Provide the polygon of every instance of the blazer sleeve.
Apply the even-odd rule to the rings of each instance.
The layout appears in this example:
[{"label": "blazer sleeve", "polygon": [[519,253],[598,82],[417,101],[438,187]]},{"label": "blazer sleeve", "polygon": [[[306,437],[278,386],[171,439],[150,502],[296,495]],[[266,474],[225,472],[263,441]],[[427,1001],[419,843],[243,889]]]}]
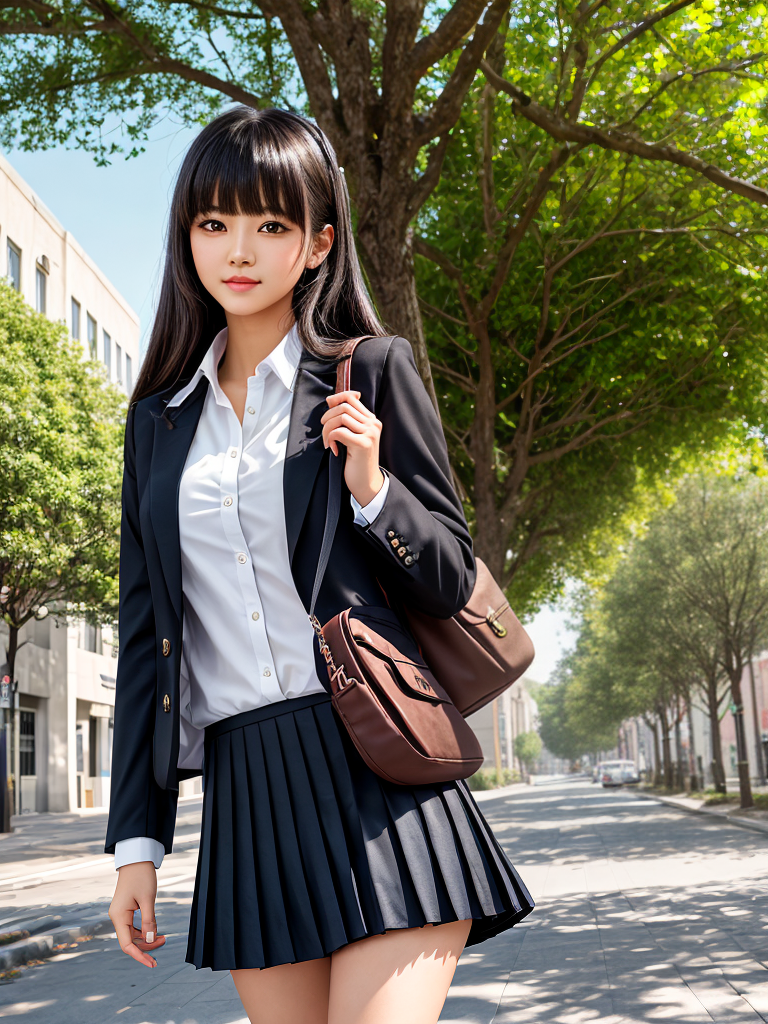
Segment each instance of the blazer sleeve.
[{"label": "blazer sleeve", "polygon": [[119,648],[116,681],[110,803],[105,848],[105,853],[114,853],[116,842],[140,836],[155,839],[162,844],[166,852],[171,852],[175,821],[178,791],[161,789],[155,781],[153,766],[153,743],[156,688],[156,642],[154,614],[145,554],[140,531],[134,431],[136,406],[132,406],[127,414],[125,434],[119,574]]},{"label": "blazer sleeve", "polygon": [[463,510],[453,485],[447,448],[441,423],[417,370],[410,343],[405,338],[395,337],[389,346],[381,374],[375,411],[382,424],[380,447],[380,465],[390,480],[383,507],[369,525],[354,525],[375,548],[380,566],[376,566],[386,590],[392,587],[399,598],[438,618],[449,618],[463,608],[472,592],[476,572],[471,538]]}]

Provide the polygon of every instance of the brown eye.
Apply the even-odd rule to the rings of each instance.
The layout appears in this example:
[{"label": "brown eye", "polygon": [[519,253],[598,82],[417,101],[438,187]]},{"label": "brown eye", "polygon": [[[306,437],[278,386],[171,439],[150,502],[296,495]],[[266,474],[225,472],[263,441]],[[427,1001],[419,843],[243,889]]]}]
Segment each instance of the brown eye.
[{"label": "brown eye", "polygon": [[218,232],[226,229],[224,224],[220,221],[211,219],[208,219],[200,222],[199,227],[207,231],[214,232]]},{"label": "brown eye", "polygon": [[279,231],[268,231],[265,233],[269,233],[276,234],[282,233],[287,229],[282,223],[275,221],[271,221],[273,222],[268,222],[262,226],[261,230],[272,227],[282,229]]}]

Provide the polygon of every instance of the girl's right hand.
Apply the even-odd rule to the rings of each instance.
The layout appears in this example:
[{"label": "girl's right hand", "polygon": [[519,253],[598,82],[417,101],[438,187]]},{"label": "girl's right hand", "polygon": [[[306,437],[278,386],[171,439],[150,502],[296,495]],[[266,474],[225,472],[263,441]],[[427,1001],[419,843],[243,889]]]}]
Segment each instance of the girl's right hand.
[{"label": "girl's right hand", "polygon": [[[154,906],[157,890],[156,868],[150,860],[123,865],[118,871],[118,879],[114,896],[110,905],[109,915],[115,928],[116,936],[122,950],[140,963],[151,968],[157,966],[157,961],[144,950],[154,950],[165,943],[165,936],[157,934]],[[138,908],[141,916],[141,930],[133,927],[133,915]]]}]

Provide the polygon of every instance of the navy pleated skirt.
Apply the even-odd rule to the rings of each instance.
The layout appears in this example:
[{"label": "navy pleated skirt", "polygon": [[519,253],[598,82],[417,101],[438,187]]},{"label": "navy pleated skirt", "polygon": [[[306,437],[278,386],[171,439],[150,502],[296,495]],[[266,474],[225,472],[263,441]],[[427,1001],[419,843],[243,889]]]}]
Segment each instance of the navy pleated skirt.
[{"label": "navy pleated skirt", "polygon": [[516,924],[534,909],[531,896],[499,845],[464,781],[414,786],[391,785],[374,773],[360,757],[326,694],[313,694],[278,702],[228,718],[205,729],[203,819],[186,962],[218,970],[267,967],[321,958],[353,941],[389,930],[473,918],[467,945],[474,945]]}]

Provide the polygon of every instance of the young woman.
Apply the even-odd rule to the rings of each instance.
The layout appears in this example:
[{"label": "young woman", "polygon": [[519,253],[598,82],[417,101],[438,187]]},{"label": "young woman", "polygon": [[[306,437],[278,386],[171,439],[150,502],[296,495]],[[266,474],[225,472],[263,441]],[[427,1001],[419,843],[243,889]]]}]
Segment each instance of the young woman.
[{"label": "young woman", "polygon": [[[326,668],[307,614],[325,524],[330,460],[346,450],[342,512],[315,611],[322,623],[349,605],[382,605],[382,589],[395,601],[410,602],[439,618],[455,615],[471,594],[475,570],[469,531],[452,483],[444,437],[405,338],[386,336],[364,287],[354,246],[345,181],[326,136],[308,120],[283,110],[234,107],[201,131],[182,163],[172,203],[164,273],[157,316],[126,421],[120,578],[120,652],[117,676],[111,802],[105,850],[115,853],[118,881],[110,912],[121,948],[141,964],[156,967],[152,952],[165,942],[155,922],[156,871],[172,844],[179,781],[202,773],[204,789],[202,828],[186,960],[196,966],[230,971],[253,1024],[430,1024],[438,1019],[461,949],[510,927],[531,911],[533,902],[462,781],[409,787],[389,784],[365,765],[332,707]],[[345,339],[364,335],[353,360],[352,390],[334,395],[336,365]]]}]

